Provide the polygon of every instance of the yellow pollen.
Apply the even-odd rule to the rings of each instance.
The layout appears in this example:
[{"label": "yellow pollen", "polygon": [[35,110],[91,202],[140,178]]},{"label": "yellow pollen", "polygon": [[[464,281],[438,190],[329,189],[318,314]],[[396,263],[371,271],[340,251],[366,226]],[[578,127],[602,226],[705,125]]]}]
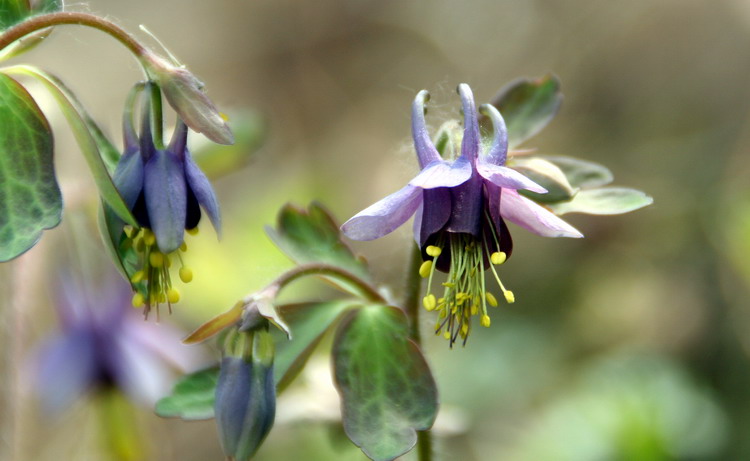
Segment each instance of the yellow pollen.
[{"label": "yellow pollen", "polygon": [[423,278],[427,278],[429,275],[431,271],[433,263],[431,260],[427,260],[429,261],[424,261],[421,265],[419,269],[419,275]]},{"label": "yellow pollen", "polygon": [[487,327],[489,327],[491,323],[490,317],[489,316],[485,314],[486,315],[482,315],[480,322],[482,326]]},{"label": "yellow pollen", "polygon": [[170,288],[167,293],[167,298],[169,302],[169,303],[174,304],[180,301],[180,294],[178,290],[174,288]]},{"label": "yellow pollen", "polygon": [[429,311],[431,311],[435,309],[437,304],[435,296],[433,294],[429,294],[423,298],[423,304],[425,308]]},{"label": "yellow pollen", "polygon": [[442,252],[441,248],[431,245],[426,248],[426,254],[434,258],[439,256]]},{"label": "yellow pollen", "polygon": [[492,293],[486,291],[485,296],[487,303],[494,307],[498,306],[498,302],[497,300]]},{"label": "yellow pollen", "polygon": [[199,231],[198,227],[197,227],[190,229],[186,229],[186,232],[190,235],[194,235],[192,236],[198,235]]},{"label": "yellow pollen", "polygon": [[154,267],[161,267],[164,263],[164,255],[157,251],[155,251],[150,253],[149,258],[150,265]]},{"label": "yellow pollen", "polygon": [[144,271],[140,270],[136,272],[135,272],[131,278],[130,281],[135,284],[140,282],[145,279],[145,275]]},{"label": "yellow pollen", "polygon": [[515,298],[513,292],[509,290],[506,290],[504,293],[505,298],[507,302],[511,304],[515,302]]},{"label": "yellow pollen", "polygon": [[448,340],[452,339],[451,338],[451,335],[449,331],[445,331],[443,335],[444,338]]},{"label": "yellow pollen", "polygon": [[187,246],[186,242],[183,241],[179,248],[182,252],[186,252],[188,247]]},{"label": "yellow pollen", "polygon": [[478,306],[476,305],[472,305],[470,311],[471,315],[476,315],[478,312]]},{"label": "yellow pollen", "polygon": [[455,283],[447,282],[443,282],[442,285],[448,288],[455,288]]},{"label": "yellow pollen", "polygon": [[193,274],[192,270],[188,267],[182,267],[179,271],[179,276],[183,283],[189,283],[191,282],[193,278]]},{"label": "yellow pollen", "polygon": [[132,306],[136,308],[140,308],[141,307],[145,304],[145,300],[144,296],[140,293],[135,293],[132,298]]},{"label": "yellow pollen", "polygon": [[503,264],[506,260],[507,256],[505,252],[495,252],[491,255],[490,259],[492,264],[495,265],[499,265]]},{"label": "yellow pollen", "polygon": [[461,328],[461,333],[464,338],[468,333],[469,328],[468,324],[464,323]]},{"label": "yellow pollen", "polygon": [[226,113],[222,112],[219,112],[220,117],[225,121],[229,121],[229,117]]}]

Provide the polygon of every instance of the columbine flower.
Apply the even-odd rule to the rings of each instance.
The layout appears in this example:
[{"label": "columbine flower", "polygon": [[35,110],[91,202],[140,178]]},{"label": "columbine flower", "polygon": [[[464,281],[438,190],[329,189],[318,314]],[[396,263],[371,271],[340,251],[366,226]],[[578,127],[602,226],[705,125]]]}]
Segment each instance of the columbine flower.
[{"label": "columbine flower", "polygon": [[[126,235],[141,258],[142,268],[132,276],[131,282],[135,284],[145,280],[148,284],[147,294],[136,293],[132,302],[136,306],[167,302],[171,305],[179,300],[179,293],[172,287],[169,270],[173,256],[183,262],[178,250],[185,251],[184,232],[195,234],[201,215],[201,206],[206,211],[215,229],[220,232],[219,206],[209,181],[193,160],[187,148],[187,126],[179,119],[170,143],[164,151],[156,148],[151,131],[150,90],[144,91],[149,97],[144,105],[140,140],[136,135],[130,115],[126,110],[123,124],[125,149],[114,175],[114,182],[126,203],[141,227],[140,229],[125,229]],[[179,273],[183,282],[188,283],[192,278],[192,271],[183,264]]]},{"label": "columbine flower", "polygon": [[[508,303],[514,302],[514,295],[502,285],[495,266],[503,263],[512,253],[512,240],[503,218],[542,236],[551,237],[583,237],[580,232],[544,208],[518,194],[518,188],[545,194],[545,189],[520,173],[504,166],[507,154],[507,132],[503,118],[493,106],[486,104],[479,109],[493,122],[494,137],[486,153],[479,155],[480,139],[477,112],[469,85],[462,84],[457,88],[462,101],[464,117],[464,131],[460,156],[452,162],[443,161],[429,137],[424,118],[425,104],[429,97],[426,90],[418,92],[412,107],[412,132],[421,172],[403,188],[360,212],[341,227],[344,234],[355,240],[372,240],[390,233],[416,213],[414,233],[425,260],[419,274],[428,279],[428,295],[422,300],[426,309],[440,311],[435,333],[442,333],[453,344],[459,335],[466,341],[471,327],[472,316],[481,314],[480,323],[484,326],[491,324],[486,305],[497,305],[496,299],[485,287],[485,270],[491,270]],[[449,273],[442,297],[438,298],[430,292],[435,269]]]}]

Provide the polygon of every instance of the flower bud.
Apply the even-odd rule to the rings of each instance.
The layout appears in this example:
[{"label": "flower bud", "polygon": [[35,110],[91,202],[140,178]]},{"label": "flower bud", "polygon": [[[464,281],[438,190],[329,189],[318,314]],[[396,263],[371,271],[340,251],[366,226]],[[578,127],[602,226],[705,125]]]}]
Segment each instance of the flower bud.
[{"label": "flower bud", "polygon": [[241,332],[237,329],[231,330],[224,343],[224,355],[215,395],[215,414],[221,445],[228,458],[237,461],[247,460],[255,454],[272,427],[275,415],[275,387],[273,375],[274,343],[271,336],[265,327],[254,331]]}]

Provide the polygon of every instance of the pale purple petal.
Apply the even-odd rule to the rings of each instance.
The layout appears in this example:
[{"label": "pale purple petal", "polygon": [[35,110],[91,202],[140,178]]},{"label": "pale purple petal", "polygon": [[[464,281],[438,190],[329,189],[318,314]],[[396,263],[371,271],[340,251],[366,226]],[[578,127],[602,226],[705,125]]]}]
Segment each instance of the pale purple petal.
[{"label": "pale purple petal", "polygon": [[189,186],[195,195],[201,207],[206,211],[213,226],[219,236],[221,235],[221,222],[219,204],[209,180],[194,161],[187,150],[185,150],[185,175]]},{"label": "pale purple petal", "polygon": [[507,189],[525,189],[542,194],[547,193],[546,189],[529,178],[515,170],[504,166],[501,166],[486,162],[483,158],[478,159],[476,167],[479,174],[488,181],[500,187]]},{"label": "pale purple petal", "polygon": [[406,222],[415,212],[422,202],[423,189],[408,185],[403,188],[379,201],[357,214],[342,225],[341,230],[350,239],[363,241],[376,239],[388,234]]},{"label": "pale purple petal", "polygon": [[428,133],[424,116],[425,112],[425,104],[429,99],[429,94],[426,90],[422,90],[417,95],[412,106],[412,133],[420,168],[423,168],[433,162],[441,160],[440,156],[433,144]]},{"label": "pale purple petal", "polygon": [[465,182],[471,177],[472,171],[472,164],[465,158],[461,157],[452,163],[442,161],[434,162],[425,168],[414,178],[409,183],[409,185],[419,187],[423,189],[429,189],[443,187],[455,187]]},{"label": "pale purple petal", "polygon": [[489,104],[483,104],[480,108],[481,113],[489,117],[494,129],[494,135],[492,143],[487,153],[484,158],[489,163],[496,165],[504,165],[506,161],[508,145],[508,136],[506,124],[500,112],[493,106]]},{"label": "pale purple petal", "polygon": [[118,387],[126,392],[133,398],[143,403],[152,404],[168,392],[171,381],[170,374],[166,368],[150,350],[132,339],[123,332],[119,334],[110,336],[103,358],[107,363],[108,367],[117,383]]},{"label": "pale purple petal", "polygon": [[458,86],[457,90],[461,98],[464,115],[464,134],[462,142],[461,156],[466,158],[473,163],[476,159],[478,154],[480,140],[477,113],[472,91],[468,85],[463,83]]},{"label": "pale purple petal", "polygon": [[510,189],[503,189],[500,201],[500,210],[502,217],[532,232],[545,237],[563,237],[580,238],[584,236],[573,227],[546,209],[532,201],[519,195],[517,191]]},{"label": "pale purple petal", "polygon": [[151,227],[155,235],[158,246],[162,253],[169,253],[179,248],[183,241],[187,210],[187,188],[183,162],[174,155],[168,151],[157,151],[146,164],[144,173],[144,193]]},{"label": "pale purple petal", "polygon": [[421,246],[420,240],[421,242],[420,236],[422,225],[424,203],[421,203],[418,208],[414,216],[413,225],[413,232],[415,241],[417,245]]},{"label": "pale purple petal", "polygon": [[143,188],[144,174],[144,166],[143,159],[137,150],[132,150],[124,152],[118,163],[113,178],[115,186],[129,209],[133,208]]}]

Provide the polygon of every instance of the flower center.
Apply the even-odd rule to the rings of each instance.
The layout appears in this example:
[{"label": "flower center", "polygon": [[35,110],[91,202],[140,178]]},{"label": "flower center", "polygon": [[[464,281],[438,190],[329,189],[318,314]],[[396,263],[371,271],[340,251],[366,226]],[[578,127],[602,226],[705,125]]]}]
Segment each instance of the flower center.
[{"label": "flower center", "polygon": [[[490,261],[489,267],[508,303],[513,303],[515,299],[513,293],[505,288],[500,279],[495,266],[505,263],[506,253],[497,251],[489,255],[488,247],[471,234],[463,233],[446,233],[447,241],[441,237],[436,244],[426,247],[426,254],[433,258],[424,262],[419,271],[421,276],[428,279],[427,295],[423,299],[423,305],[428,311],[437,310],[439,314],[435,329],[436,334],[442,334],[453,345],[460,336],[465,344],[472,327],[472,317],[480,314],[480,325],[487,327],[491,326],[486,304],[497,306],[497,300],[493,294],[485,289],[485,259]],[[447,281],[442,284],[444,288],[442,297],[436,298],[432,292],[432,282],[437,260],[443,253],[443,249],[450,249],[450,268]]]},{"label": "flower center", "polygon": [[[130,245],[138,256],[137,271],[131,276],[130,281],[136,290],[132,300],[132,305],[137,308],[144,307],[144,316],[148,316],[152,305],[156,305],[158,320],[160,304],[167,303],[170,314],[172,310],[172,305],[180,301],[180,292],[172,286],[170,271],[173,260],[178,260],[180,265],[179,276],[183,283],[189,283],[193,277],[192,269],[185,265],[181,253],[187,252],[187,245],[184,241],[178,250],[166,254],[161,252],[157,245],[155,236],[149,228],[134,228],[126,226],[125,231],[126,239],[125,244]],[[198,234],[198,228],[187,230],[190,235]],[[140,283],[145,289],[137,289]]]}]

